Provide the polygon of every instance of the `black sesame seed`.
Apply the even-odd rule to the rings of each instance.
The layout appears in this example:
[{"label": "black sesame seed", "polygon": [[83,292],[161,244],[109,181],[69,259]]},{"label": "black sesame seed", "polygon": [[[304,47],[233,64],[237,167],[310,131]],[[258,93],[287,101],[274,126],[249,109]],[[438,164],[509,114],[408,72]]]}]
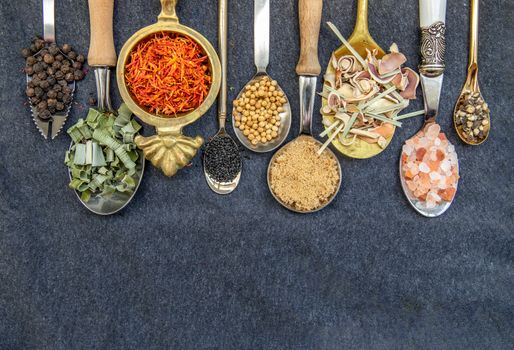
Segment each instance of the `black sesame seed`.
[{"label": "black sesame seed", "polygon": [[234,181],[241,169],[241,160],[238,147],[228,136],[216,136],[206,145],[204,153],[204,164],[207,174],[216,181],[221,183]]}]

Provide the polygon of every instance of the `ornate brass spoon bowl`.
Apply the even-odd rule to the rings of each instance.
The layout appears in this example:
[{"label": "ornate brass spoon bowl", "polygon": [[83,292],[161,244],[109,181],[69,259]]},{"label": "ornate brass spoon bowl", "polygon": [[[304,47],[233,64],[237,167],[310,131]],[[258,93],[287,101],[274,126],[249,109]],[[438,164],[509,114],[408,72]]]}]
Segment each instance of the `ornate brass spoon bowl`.
[{"label": "ornate brass spoon bowl", "polygon": [[[469,53],[469,62],[466,82],[458,99],[454,111],[454,118],[453,116],[455,130],[462,141],[469,145],[480,145],[488,138],[490,130],[490,116],[489,109],[483,105],[485,105],[478,83],[478,33],[479,11],[479,0],[471,0],[470,36]],[[485,117],[478,128],[482,127],[482,130],[478,129],[478,133],[481,133],[482,137],[478,138],[468,138],[463,129],[463,125],[457,121],[459,120],[459,105],[471,95],[482,103],[478,104],[479,108],[483,110]]]},{"label": "ornate brass spoon bowl", "polygon": [[[175,8],[178,0],[161,0],[162,9],[157,22],[138,31],[125,43],[119,55],[117,70],[117,81],[121,96],[124,101],[135,115],[139,117],[142,121],[155,127],[158,134],[149,137],[137,136],[135,142],[143,151],[146,158],[151,161],[153,165],[161,169],[166,176],[173,176],[179,170],[189,163],[203,143],[203,139],[200,135],[193,138],[181,134],[183,127],[196,121],[209,109],[214,102],[219,91],[221,83],[221,65],[217,53],[207,39],[194,30],[179,23]],[[175,117],[168,117],[151,113],[144,108],[138,105],[127,88],[125,77],[125,67],[132,51],[141,41],[152,35],[163,32],[168,32],[180,34],[188,37],[199,44],[209,59],[209,70],[212,77],[212,83],[208,95],[200,106],[191,112],[180,114]]]},{"label": "ornate brass spoon bowl", "polygon": [[[372,50],[375,49],[378,51],[377,58],[381,58],[385,53],[383,49],[376,43],[369,32],[368,25],[368,0],[358,0],[357,11],[357,17],[354,30],[348,41],[351,46],[357,51],[360,56],[365,58],[367,55],[366,49]],[[372,157],[382,152],[389,144],[394,134],[386,140],[386,144],[383,148],[376,144],[370,144],[358,138],[352,145],[348,146],[343,145],[336,137],[332,143],[337,150],[348,157],[355,158],[364,159]],[[333,54],[337,60],[342,56],[347,55],[351,55],[351,53],[344,44],[333,52]],[[329,63],[326,71],[326,75],[335,74],[335,68]],[[323,85],[323,95],[327,96],[329,92],[326,84]],[[321,103],[324,108],[327,104],[327,99],[323,98]],[[336,121],[333,116],[326,116],[332,122]]]}]

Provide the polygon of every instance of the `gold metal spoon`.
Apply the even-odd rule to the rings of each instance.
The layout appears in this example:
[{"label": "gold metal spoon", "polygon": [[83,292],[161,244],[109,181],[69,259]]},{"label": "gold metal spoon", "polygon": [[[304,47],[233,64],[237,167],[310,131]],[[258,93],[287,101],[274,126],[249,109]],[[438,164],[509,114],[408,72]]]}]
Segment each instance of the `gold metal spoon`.
[{"label": "gold metal spoon", "polygon": [[[469,53],[469,60],[467,78],[456,104],[453,117],[455,130],[462,141],[469,145],[480,145],[488,138],[490,130],[490,113],[482,96],[478,83],[478,65],[477,61],[478,57],[478,35],[479,13],[479,0],[471,0],[470,34]],[[466,99],[471,94],[480,101],[482,101],[481,109],[484,103],[486,117],[484,118],[485,124],[481,125],[483,129],[482,132],[484,137],[480,137],[471,139],[467,138],[463,129],[463,125],[459,124],[458,108],[462,101]]]},{"label": "gold metal spoon", "polygon": [[[357,11],[357,17],[354,30],[348,41],[351,46],[363,57],[367,56],[366,49],[372,50],[375,49],[378,51],[377,58],[381,58],[386,53],[374,40],[369,32],[368,23],[368,0],[358,0]],[[337,150],[348,157],[355,158],[364,159],[372,157],[382,152],[389,144],[394,134],[390,138],[386,139],[387,143],[383,148],[376,144],[371,144],[356,138],[356,142],[350,146],[344,146],[336,137],[332,143]],[[351,53],[344,44],[335,50],[333,54],[337,59],[345,55],[351,55]],[[335,74],[335,69],[329,62],[326,72],[327,75],[331,74]],[[326,83],[323,88],[323,96],[329,95]],[[323,107],[327,105],[327,99],[323,97],[322,102]],[[326,116],[332,123],[334,117]]]}]

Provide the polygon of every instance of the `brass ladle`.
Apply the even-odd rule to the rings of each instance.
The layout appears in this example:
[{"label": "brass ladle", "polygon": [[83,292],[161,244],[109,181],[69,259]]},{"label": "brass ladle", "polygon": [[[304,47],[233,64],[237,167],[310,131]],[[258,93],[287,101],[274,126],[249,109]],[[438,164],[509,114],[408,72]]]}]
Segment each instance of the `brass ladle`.
[{"label": "brass ladle", "polygon": [[[361,57],[367,57],[366,49],[372,50],[375,49],[378,51],[377,58],[380,58],[385,55],[385,51],[376,43],[369,32],[368,23],[368,0],[358,0],[357,11],[357,17],[354,30],[348,41],[351,46],[358,52]],[[331,142],[337,150],[348,157],[355,158],[364,159],[372,157],[382,152],[389,144],[394,134],[387,138],[385,147],[381,147],[377,144],[370,144],[357,138],[353,144],[349,146],[345,146],[336,138]],[[345,55],[352,55],[345,45],[342,45],[332,53],[337,59]],[[329,63],[326,71],[326,75],[335,74],[335,68]],[[326,83],[323,86],[323,95],[327,96],[329,92]],[[323,97],[322,102],[323,107],[327,105],[327,99]],[[331,122],[335,121],[334,117],[326,116]]]},{"label": "brass ladle", "polygon": [[[174,176],[178,170],[189,164],[203,143],[203,139],[200,135],[193,138],[181,134],[183,127],[196,121],[209,109],[214,102],[221,86],[221,64],[216,52],[208,40],[199,33],[192,29],[179,23],[175,8],[178,0],[160,0],[162,9],[157,22],[140,30],[127,40],[120,52],[117,67],[117,81],[121,96],[124,101],[133,113],[146,123],[156,127],[157,134],[149,137],[137,136],[135,140],[137,146],[143,150],[146,158],[151,161],[153,165],[160,168],[166,176]],[[199,44],[209,59],[209,71],[212,76],[212,84],[206,98],[198,108],[190,112],[180,114],[175,117],[168,117],[150,113],[142,107],[138,105],[127,88],[125,78],[125,67],[132,51],[140,42],[152,35],[164,32],[171,32],[187,36]]]},{"label": "brass ladle", "polygon": [[483,99],[478,83],[478,65],[477,61],[478,57],[478,36],[479,14],[479,0],[471,0],[470,34],[469,53],[469,61],[467,78],[456,104],[453,117],[455,130],[456,130],[459,137],[463,142],[469,145],[480,145],[488,138],[490,130],[490,114],[488,110],[486,112],[486,116],[487,124],[484,126],[483,131],[484,137],[476,141],[467,139],[463,131],[463,127],[457,123],[458,118],[457,113],[460,102],[465,99],[467,94],[471,93],[474,94],[478,93],[480,99]]}]

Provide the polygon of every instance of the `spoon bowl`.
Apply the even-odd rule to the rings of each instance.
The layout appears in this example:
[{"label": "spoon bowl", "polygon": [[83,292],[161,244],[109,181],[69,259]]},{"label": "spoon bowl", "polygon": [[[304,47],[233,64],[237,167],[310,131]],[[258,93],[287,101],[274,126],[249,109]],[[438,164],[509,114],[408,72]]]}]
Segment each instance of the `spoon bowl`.
[{"label": "spoon bowl", "polygon": [[[236,125],[235,115],[241,115],[235,109],[232,116],[232,123],[234,132],[240,143],[250,150],[259,153],[263,153],[275,150],[277,148],[282,144],[287,137],[289,133],[291,125],[291,108],[289,100],[284,92],[284,99],[286,99],[286,103],[281,107],[285,110],[278,115],[281,123],[279,128],[277,137],[265,143],[259,143],[254,146],[251,142]],[[246,87],[254,84],[264,77],[270,77],[265,73],[257,73],[245,86],[240,92],[236,99],[238,100],[243,96],[246,91]],[[278,91],[283,91],[278,84],[277,87]]]},{"label": "spoon bowl", "polygon": [[[83,201],[79,192],[78,191],[74,191],[78,199],[82,204],[82,205],[95,214],[103,216],[107,216],[115,214],[123,209],[131,202],[138,190],[145,170],[145,159],[142,151],[138,150],[139,156],[136,165],[137,172],[136,173],[135,180],[137,184],[132,193],[120,192],[114,192],[113,194],[105,195],[92,195],[88,202]],[[72,180],[71,171],[68,171],[70,181]],[[73,144],[72,142],[70,149]]]}]

